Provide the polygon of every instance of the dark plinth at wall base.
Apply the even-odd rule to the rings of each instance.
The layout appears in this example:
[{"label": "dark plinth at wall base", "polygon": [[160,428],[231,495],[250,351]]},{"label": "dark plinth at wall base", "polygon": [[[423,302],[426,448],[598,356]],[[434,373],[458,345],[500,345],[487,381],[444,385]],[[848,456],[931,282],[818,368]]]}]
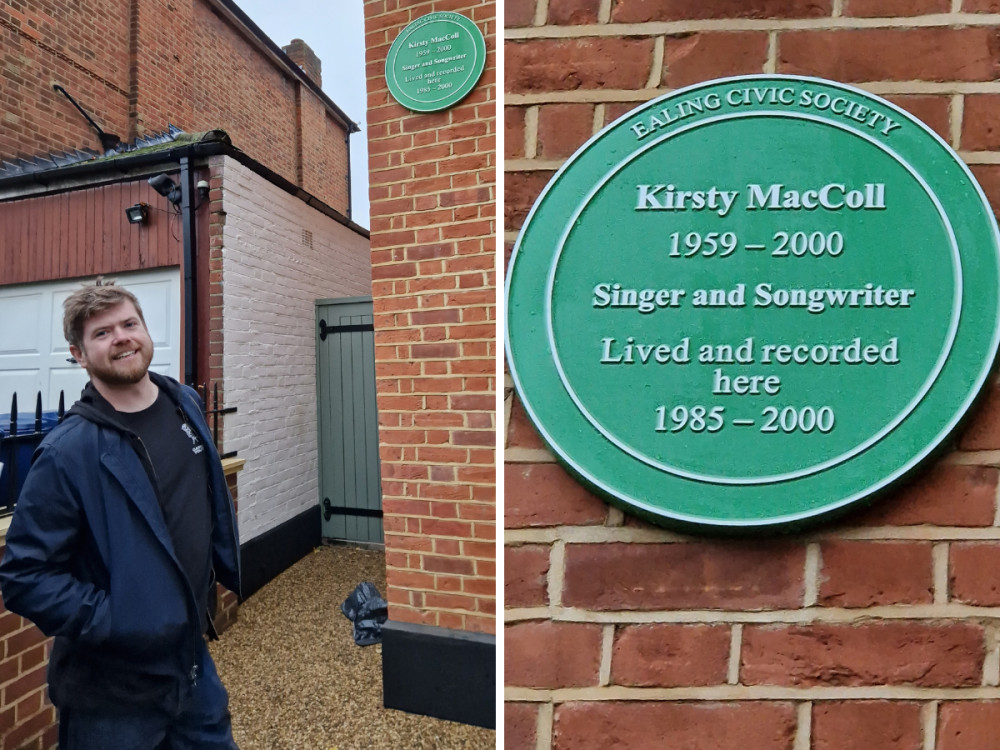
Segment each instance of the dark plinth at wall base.
[{"label": "dark plinth at wall base", "polygon": [[495,636],[389,620],[382,628],[383,702],[385,707],[493,729],[496,725],[496,691]]},{"label": "dark plinth at wall base", "polygon": [[241,546],[242,593],[244,598],[249,597],[267,583],[320,545],[321,520],[318,504]]}]

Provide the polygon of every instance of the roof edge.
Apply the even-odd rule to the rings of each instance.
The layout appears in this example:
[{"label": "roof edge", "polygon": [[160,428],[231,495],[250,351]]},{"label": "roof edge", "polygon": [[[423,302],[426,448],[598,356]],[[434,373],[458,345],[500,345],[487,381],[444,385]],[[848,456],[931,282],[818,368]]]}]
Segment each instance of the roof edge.
[{"label": "roof edge", "polygon": [[[276,186],[365,238],[370,240],[370,231],[302,188],[257,161],[244,152],[227,142],[213,140],[182,143],[168,149],[122,155],[114,159],[79,162],[37,172],[30,172],[0,179],[0,203],[22,200],[37,196],[66,192],[98,184],[104,184],[145,175],[160,169],[179,169],[181,158],[205,159],[215,156],[229,156]],[[37,188],[19,192],[18,188]]]},{"label": "roof edge", "polygon": [[223,11],[242,26],[253,37],[284,67],[306,85],[311,91],[317,95],[334,115],[348,130],[348,134],[362,131],[360,126],[353,120],[296,64],[291,59],[274,41],[267,36],[233,0],[205,0],[210,4]]}]

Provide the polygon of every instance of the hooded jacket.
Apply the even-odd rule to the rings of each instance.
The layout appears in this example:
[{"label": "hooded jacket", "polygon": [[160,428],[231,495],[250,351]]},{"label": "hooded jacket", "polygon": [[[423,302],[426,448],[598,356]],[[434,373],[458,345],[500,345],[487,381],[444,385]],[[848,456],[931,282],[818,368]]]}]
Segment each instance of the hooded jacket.
[{"label": "hooded jacket", "polygon": [[[175,711],[196,679],[195,656],[204,630],[195,596],[177,558],[160,507],[152,464],[139,438],[118,422],[112,408],[89,383],[81,398],[36,449],[6,539],[6,551],[0,567],[0,589],[7,609],[33,621],[46,635],[55,636],[48,672],[50,699],[60,711],[73,707],[107,710],[122,707],[145,707]],[[212,520],[211,549],[216,579],[229,589],[240,594],[239,550],[235,514],[222,468],[196,392],[172,379],[150,372],[151,379],[182,411],[204,445],[209,447],[210,500]]]}]

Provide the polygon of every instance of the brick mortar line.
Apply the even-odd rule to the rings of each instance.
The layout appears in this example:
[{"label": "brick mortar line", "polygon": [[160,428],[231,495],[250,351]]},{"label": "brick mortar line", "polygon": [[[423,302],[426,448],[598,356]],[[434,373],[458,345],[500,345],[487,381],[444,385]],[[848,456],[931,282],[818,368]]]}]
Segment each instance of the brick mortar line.
[{"label": "brick mortar line", "polygon": [[513,389],[505,387],[503,393],[503,411],[504,417],[503,421],[502,442],[503,449],[507,450],[507,443],[509,439],[511,418],[513,406]]},{"label": "brick mortar line", "polygon": [[[464,575],[425,571],[420,568],[410,568],[390,567],[386,570],[396,571],[406,573],[422,573],[435,577],[442,576],[446,578],[460,578],[464,581],[495,581],[492,577],[474,574]],[[407,591],[416,591],[438,593],[452,593],[458,595],[472,598],[495,599],[496,597],[495,593],[488,594],[484,593],[473,593],[462,590],[456,591],[451,591],[434,588],[416,587],[411,585],[406,588]]]},{"label": "brick mortar line", "polygon": [[[415,587],[411,585],[406,587],[404,591],[413,592],[439,594],[446,594],[464,597],[471,599],[478,599],[494,601],[496,597],[487,594],[475,593],[460,590],[458,591],[449,589],[431,588]],[[482,576],[465,576],[466,580],[473,580],[478,581],[483,580],[488,581],[493,580]],[[425,572],[418,569],[397,569],[406,572]]]},{"label": "brick mortar line", "polygon": [[615,626],[612,624],[608,624],[603,628],[599,672],[599,684],[603,687],[611,686],[612,672],[612,666]]},{"label": "brick mortar line", "polygon": [[[466,408],[462,409],[454,408],[435,408],[431,409],[421,405],[420,410],[426,414],[453,414],[457,415],[488,414],[493,414],[494,408]],[[379,410],[385,413],[398,413],[413,414],[412,410],[408,409],[393,409],[386,406]],[[478,357],[470,358],[462,358],[458,361],[467,362],[472,362],[485,359],[493,359],[488,357]],[[474,395],[487,396],[491,396],[496,395],[492,392],[482,392]],[[383,380],[390,380],[394,381],[406,378],[398,377],[387,377]],[[408,398],[408,394],[397,394],[396,398]],[[378,394],[384,398],[391,398],[393,394]],[[468,428],[471,429],[488,429],[486,428]],[[465,395],[464,391],[461,395]]]},{"label": "brick mortar line", "polygon": [[[472,609],[458,609],[442,607],[437,606],[432,609],[430,609],[400,602],[389,602],[389,606],[390,610],[394,608],[404,609],[422,614],[435,613],[447,613],[459,615],[471,615],[475,617],[488,618],[490,613]],[[447,593],[445,592],[431,592],[434,593]]]},{"label": "brick mortar line", "polygon": [[[411,342],[382,344],[378,346],[385,348],[406,348],[414,346],[430,346],[440,344],[484,343],[494,341],[494,338],[464,338],[462,339],[450,339],[443,341],[430,340],[426,341],[422,340]],[[422,357],[409,355],[404,359],[419,362],[460,362],[464,363],[486,361],[493,361],[492,357],[479,355],[473,356],[452,356]],[[454,372],[436,375],[421,375],[416,377],[445,377],[454,376]],[[434,411],[451,413],[451,409]]]},{"label": "brick mortar line", "polygon": [[[456,378],[464,379],[493,378],[493,373],[470,374],[466,373],[451,373],[442,375],[426,374],[420,374],[400,376],[391,375],[377,375],[376,380],[392,382],[420,380],[448,380]],[[376,394],[390,396],[458,396],[465,395],[466,391],[451,391],[443,393],[440,391],[420,390],[401,393]],[[455,429],[487,431],[496,428],[466,428],[462,427],[454,428],[419,427],[404,426],[394,427],[387,426],[386,429],[407,429],[418,430]],[[394,358],[386,360],[377,359],[375,364],[388,364],[397,363],[402,360]],[[474,360],[462,358],[458,361],[472,361]],[[483,446],[454,446],[458,447],[485,447]],[[392,412],[396,413],[410,413],[408,412]],[[483,395],[492,395],[490,392]],[[483,361],[490,359],[486,357]]]},{"label": "brick mortar line", "polygon": [[1000,450],[982,450],[980,451],[962,451],[950,453],[943,459],[943,463],[958,465],[972,465],[988,467],[996,467],[1000,466]]},{"label": "brick mortar line", "polygon": [[[370,183],[372,187],[412,186],[416,179],[418,185],[430,179],[452,178],[458,176],[467,176],[478,171],[488,171],[492,165],[488,164],[460,171],[439,173],[419,178],[409,177],[405,179],[378,181],[374,180]],[[425,162],[417,162],[390,166],[370,171],[370,175],[377,177],[382,173],[403,169],[429,163],[438,163],[445,160],[429,160]],[[436,192],[421,193],[421,192],[398,195],[396,199],[412,197],[422,197],[426,195],[436,195]],[[494,180],[480,183],[475,187],[491,187],[495,184]],[[446,191],[469,189],[468,187],[457,187],[453,186],[446,189]],[[463,158],[470,155],[462,154],[455,158]],[[495,156],[495,152],[489,152]]]},{"label": "brick mortar line", "polygon": [[[381,328],[375,329],[383,332],[410,331],[419,331],[444,328],[449,329],[462,329],[475,326],[489,325],[492,321],[477,321],[449,322],[435,322],[403,325],[397,324],[390,328]],[[441,342],[417,340],[413,341],[397,341],[381,342],[379,346],[402,346],[414,344],[443,343],[457,343],[487,340],[491,341],[494,339],[476,338],[464,338],[460,339],[449,339]],[[421,276],[420,278],[446,278],[455,274]],[[479,309],[495,309],[495,304],[475,306]],[[422,312],[437,309],[447,310],[452,308],[421,308],[416,312]],[[485,268],[474,271],[470,271],[467,273],[483,273],[493,270]]]},{"label": "brick mortar line", "polygon": [[654,39],[654,48],[650,65],[650,69],[646,84],[646,88],[655,88],[662,77],[665,63],[665,40],[662,36]]},{"label": "brick mortar line", "polygon": [[870,700],[943,701],[979,701],[1000,699],[1000,688],[968,687],[936,687],[888,686],[826,687],[822,686],[795,688],[779,686],[731,686],[721,685],[708,687],[638,688],[619,686],[547,689],[509,686],[504,689],[504,702],[556,703],[618,701],[782,701],[808,702]]},{"label": "brick mortar line", "polygon": [[[371,236],[373,241],[387,234],[397,234],[403,232],[415,232],[429,228],[439,228],[474,224],[478,222],[494,220],[494,216],[484,216],[471,219],[450,221],[428,227],[424,226],[416,226],[388,229],[376,232],[372,232]],[[414,241],[409,243],[385,245],[373,245],[373,250],[388,249],[404,249],[408,247],[420,247],[430,244],[439,244],[443,242],[462,241],[468,241],[479,239],[492,241],[494,237],[492,233],[485,233],[425,242]],[[374,279],[378,281],[383,279]]]},{"label": "brick mortar line", "polygon": [[866,624],[875,620],[915,622],[948,620],[956,622],[993,621],[1000,618],[1000,607],[976,607],[961,604],[929,605],[885,605],[867,608],[847,609],[812,607],[798,610],[782,609],[767,611],[711,610],[643,611],[628,610],[612,611],[594,611],[575,608],[551,606],[512,608],[504,609],[504,622],[508,624],[542,619],[554,622],[603,625],[608,624],[699,624],[796,625],[811,624],[844,625]]},{"label": "brick mortar line", "polygon": [[549,556],[549,570],[547,576],[546,589],[551,606],[562,607],[562,593],[564,586],[565,562],[565,544],[557,542],[552,545]]},{"label": "brick mortar line", "polygon": [[[556,171],[572,158],[572,155],[559,159],[532,159],[526,158],[505,160],[503,167],[505,173],[523,173],[543,171]],[[1000,164],[1000,152],[994,151],[967,151],[957,150],[959,157],[967,164]]]},{"label": "brick mortar line", "polygon": [[[421,411],[426,411],[433,414],[493,414],[493,409],[427,409],[421,406]],[[404,409],[399,410],[386,407],[378,411],[383,411],[387,414],[412,414],[412,411]],[[405,393],[398,394],[382,393],[378,395],[384,398],[390,398],[395,395],[399,398],[405,398],[411,394]],[[481,392],[477,392],[472,395],[480,396],[491,396],[496,395],[489,391]],[[387,380],[393,382],[408,378],[396,377],[383,377],[382,380]],[[484,430],[488,428],[482,427],[469,428],[470,429]],[[463,392],[455,395],[462,396],[467,395]],[[445,394],[438,393],[434,395],[440,396]],[[412,377],[425,377],[421,375]],[[464,362],[473,360],[461,360]],[[488,429],[496,429],[491,427]],[[446,461],[442,463],[450,463]]]},{"label": "brick mortar line", "polygon": [[839,31],[843,30],[947,28],[952,29],[989,27],[1000,25],[1000,14],[948,13],[909,17],[888,17],[874,18],[850,17],[827,17],[811,19],[715,19],[596,24],[564,26],[552,25],[509,28],[504,29],[504,41],[525,41],[551,39],[570,39],[592,37],[628,37],[661,35],[666,36],[704,32]]},{"label": "brick mortar line", "polygon": [[537,0],[533,20],[533,25],[544,25],[548,12],[548,0]]},{"label": "brick mortar line", "polygon": [[961,144],[961,133],[964,116],[964,96],[960,94],[952,94],[949,109],[949,145],[956,150],[960,148]]},{"label": "brick mortar line", "polygon": [[923,750],[935,750],[936,745],[937,727],[937,718],[939,706],[939,701],[933,700],[921,706],[921,713],[922,745]]},{"label": "brick mortar line", "polygon": [[950,594],[949,585],[949,557],[950,545],[946,542],[934,544],[932,548],[932,565],[933,599],[934,605],[944,605],[948,603]]},{"label": "brick mortar line", "polygon": [[539,708],[536,729],[536,746],[535,750],[551,750],[552,744],[552,736],[554,732],[554,716],[553,705],[550,703],[546,703]]},{"label": "brick mortar line", "polygon": [[[505,528],[505,542],[511,545],[563,542],[575,544],[598,544],[619,543],[642,544],[713,544],[711,539],[685,535],[665,529],[645,528],[607,527],[597,524],[590,526],[553,526],[537,528]],[[835,540],[882,541],[1000,541],[1000,527],[938,527],[916,526],[912,527],[877,527],[842,530],[795,537],[792,541],[806,545],[811,543]]]},{"label": "brick mortar line", "polygon": [[[399,164],[380,168],[370,172],[374,175],[380,172],[409,167],[415,167],[430,164],[446,164],[451,161],[465,158],[475,155],[495,155],[495,151],[475,151],[468,153],[451,154],[441,157],[430,157],[413,160],[403,161]],[[425,148],[433,148],[451,143],[447,142],[413,146],[403,149],[377,153],[373,156],[384,156],[399,153],[413,153]],[[460,172],[451,172],[439,173],[433,176],[440,177],[457,174],[464,174],[472,170],[464,170]],[[485,169],[490,167],[489,159],[483,159],[483,165],[471,169]]]},{"label": "brick mortar line", "polygon": [[[495,135],[493,131],[487,130],[487,132],[474,135],[446,139],[411,147],[390,149],[383,152],[369,152],[373,155],[385,155],[397,153],[401,154],[408,153],[416,149],[448,145],[470,141],[477,141],[483,138]],[[431,132],[440,133],[442,129],[446,129],[450,127],[460,127],[468,122],[478,122],[474,120],[456,123],[433,128],[429,127],[421,130],[408,131],[382,136],[373,137],[368,140],[369,144],[377,144],[383,141],[388,141],[407,136],[413,136],[420,133],[427,133]],[[491,149],[487,151],[478,151],[473,153],[481,154],[494,153],[496,149]]]},{"label": "brick mortar line", "polygon": [[598,19],[599,23],[604,24],[610,23],[612,8],[612,0],[601,0],[598,12]]},{"label": "brick mortar line", "polygon": [[997,687],[1000,683],[1000,644],[998,641],[999,634],[995,625],[992,625],[987,628],[986,637],[986,653],[983,664],[982,675],[982,686],[987,687]]},{"label": "brick mortar line", "polygon": [[[553,103],[626,103],[631,101],[644,102],[678,90],[672,86],[640,89],[619,89],[599,88],[537,93],[506,93],[504,101],[504,106],[528,106]],[[847,85],[881,96],[976,94],[1000,94],[1000,81],[949,81],[943,82],[911,80],[907,81],[876,81],[854,82]]]},{"label": "brick mortar line", "polygon": [[813,704],[811,700],[798,704],[796,708],[797,719],[793,750],[811,750],[812,718]]},{"label": "brick mortar line", "polygon": [[[440,593],[466,597],[471,599],[496,600],[495,595],[490,595],[482,593],[473,593],[461,590],[415,587],[411,585],[405,588],[406,591],[426,593]],[[464,580],[481,581],[490,581],[494,579],[480,575],[461,576]],[[406,568],[395,569],[404,572],[423,572],[429,575],[438,575],[433,573],[428,573],[420,569]]]},{"label": "brick mortar line", "polygon": [[[475,487],[495,487],[493,482],[476,482],[464,480],[419,480],[403,478],[387,477],[388,481],[417,485],[452,486],[457,485]],[[403,497],[413,502],[428,502],[438,504],[460,504],[464,506],[472,504],[493,507],[494,503],[475,500],[459,499],[436,499],[414,498],[410,496],[390,496],[389,498]],[[449,520],[468,521],[468,519],[413,514],[405,512],[392,512],[393,517],[420,518],[435,520]],[[395,465],[423,464],[425,462],[399,462]],[[475,464],[476,468],[488,468],[490,464]]]},{"label": "brick mortar line", "polygon": [[806,545],[804,580],[803,607],[816,607],[819,599],[820,580],[822,569],[822,555],[819,543],[811,542]]},{"label": "brick mortar line", "polygon": [[[426,571],[422,568],[404,567],[392,565],[387,565],[387,570],[390,569],[402,572],[422,572],[434,576],[450,576],[465,579],[495,581],[497,577],[473,573],[468,574],[452,573],[446,573],[435,571]],[[412,556],[413,555],[424,557],[428,553],[417,552],[410,550],[403,549],[397,550],[395,549],[390,551]],[[492,558],[472,558],[477,562],[492,563],[496,561]],[[490,598],[495,598],[495,593],[492,593]],[[469,559],[465,557],[453,559]]]},{"label": "brick mortar line", "polygon": [[[433,465],[448,467],[458,467],[465,466],[480,467],[493,466],[493,463],[478,463],[466,461],[435,461]],[[388,465],[404,466],[415,465],[424,465],[428,462],[424,460],[401,458],[399,459],[383,460],[381,464]],[[471,446],[458,446],[450,444],[444,444],[448,447],[457,448],[467,448]],[[415,445],[410,443],[404,444],[393,444],[394,447]],[[392,480],[413,481],[400,477],[393,477]],[[423,443],[418,445],[422,446],[431,445],[439,445]],[[479,446],[482,448],[492,448],[492,446]],[[398,427],[394,429],[408,429],[404,427]]]},{"label": "brick mortar line", "polygon": [[535,449],[531,449],[516,447],[508,447],[505,451],[504,457],[505,463],[515,464],[522,463],[555,463],[557,459],[553,453],[543,448]]},{"label": "brick mortar line", "polygon": [[538,118],[538,107],[530,107],[525,111],[524,126],[524,152],[527,157],[533,159],[537,156],[538,145],[537,140]]},{"label": "brick mortar line", "polygon": [[[996,468],[1000,467],[1000,450],[986,450],[982,451],[968,451],[951,453],[939,460],[942,464]],[[523,448],[514,446],[506,451],[505,462],[510,464],[531,463],[552,463],[557,461],[556,456],[546,449],[537,449]],[[1000,526],[1000,505],[998,505],[998,518],[995,525]],[[1000,486],[998,486],[998,497],[1000,497]]]},{"label": "brick mortar line", "polygon": [[727,683],[731,685],[739,685],[739,674],[742,657],[743,626],[740,622],[732,626],[730,636],[730,649],[729,658],[727,666]]},{"label": "brick mortar line", "polygon": [[[400,310],[385,311],[376,313],[377,317],[387,316],[408,315],[414,313],[451,310],[455,309],[453,305],[444,304],[439,306],[417,307]],[[453,294],[457,290],[432,290],[426,293],[392,295],[392,301],[409,300],[415,302],[421,302],[428,296],[434,296],[438,294]],[[457,326],[484,325],[491,321],[484,321],[471,321],[454,323],[422,324],[417,326],[407,325],[404,329],[429,327],[445,325]],[[476,309],[493,310],[497,307],[495,302],[484,303],[471,306]],[[399,330],[395,325],[391,328],[384,328],[380,326],[381,321],[377,321],[375,325],[375,331],[392,331]],[[488,287],[472,288],[471,291],[482,291]],[[443,274],[440,278],[446,278],[455,274]],[[484,268],[479,272],[487,272],[493,269]],[[454,257],[476,257],[472,255],[467,256],[451,256]],[[490,254],[484,253],[477,253],[485,257]],[[382,280],[383,281],[395,281],[398,279]],[[1000,458],[1000,451],[997,456]]]},{"label": "brick mortar line", "polygon": [[[431,539],[453,541],[469,541],[489,543],[493,539],[449,535],[431,534],[424,533],[424,535]],[[408,533],[391,531],[385,532],[385,536],[412,538],[416,534],[413,532]],[[475,522],[459,520],[456,519],[455,522],[464,523],[475,525]],[[407,551],[407,554],[424,554],[414,551]],[[476,558],[489,561],[494,558]],[[394,516],[390,513],[390,517],[397,517],[406,518],[406,516]],[[436,521],[449,519],[432,519]]]}]

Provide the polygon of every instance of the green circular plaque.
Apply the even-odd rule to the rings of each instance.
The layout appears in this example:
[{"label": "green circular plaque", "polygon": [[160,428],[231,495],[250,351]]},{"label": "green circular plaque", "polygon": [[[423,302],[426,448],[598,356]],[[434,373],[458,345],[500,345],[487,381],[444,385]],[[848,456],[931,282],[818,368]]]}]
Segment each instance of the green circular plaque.
[{"label": "green circular plaque", "polygon": [[464,15],[451,12],[437,12],[423,16],[406,26],[392,44],[386,62],[386,79],[390,93],[396,100],[409,109],[420,112],[438,111],[453,106],[473,89],[484,69],[486,53],[484,37],[476,25]]},{"label": "green circular plaque", "polygon": [[913,469],[951,434],[980,391],[992,367],[999,343],[1000,237],[989,204],[967,167],[937,135],[897,106],[863,91],[826,80],[792,76],[747,76],[713,81],[674,92],[635,109],[592,138],[558,172],[535,204],[518,238],[507,280],[507,352],[512,376],[529,417],[558,458],[581,480],[619,505],[657,523],[719,531],[797,525],[828,516],[872,496]]}]

